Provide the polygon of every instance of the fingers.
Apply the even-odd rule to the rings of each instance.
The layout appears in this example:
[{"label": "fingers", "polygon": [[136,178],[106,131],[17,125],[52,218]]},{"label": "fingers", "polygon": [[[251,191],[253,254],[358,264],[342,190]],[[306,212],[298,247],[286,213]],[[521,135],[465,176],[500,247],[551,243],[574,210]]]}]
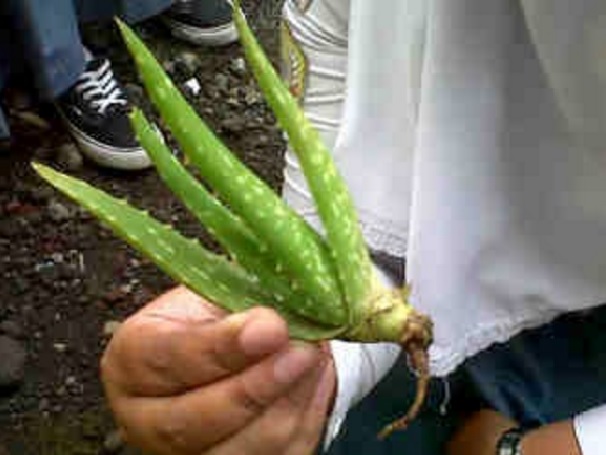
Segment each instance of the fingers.
[{"label": "fingers", "polygon": [[315,371],[313,375],[303,381],[287,396],[283,397],[258,418],[232,438],[226,440],[215,446],[204,455],[239,455],[243,453],[250,455],[310,455],[321,442],[320,439],[329,413],[330,405],[336,386],[336,375],[332,362],[327,362]]},{"label": "fingers", "polygon": [[[323,355],[318,347],[309,344],[293,343],[286,349],[261,361],[239,374],[172,398],[133,398],[122,400],[114,410],[118,419],[125,427],[131,441],[144,447],[162,448],[163,453],[179,454],[194,453],[199,454],[205,449],[233,437],[270,409],[280,421],[274,422],[277,428],[288,436],[294,428],[298,413],[306,409],[302,404],[308,400],[318,380],[318,373]],[[295,384],[303,389],[290,395]],[[253,433],[248,433],[251,441],[256,437]],[[287,395],[286,402],[277,403]],[[250,453],[247,448],[239,453]]]},{"label": "fingers", "polygon": [[117,394],[137,396],[169,396],[182,393],[190,389],[214,382],[243,370],[265,356],[284,347],[288,341],[287,327],[282,319],[272,310],[256,308],[243,313],[222,317],[202,300],[187,291],[178,291],[155,301],[138,314],[126,321],[111,341],[102,360],[102,371],[108,395]]}]

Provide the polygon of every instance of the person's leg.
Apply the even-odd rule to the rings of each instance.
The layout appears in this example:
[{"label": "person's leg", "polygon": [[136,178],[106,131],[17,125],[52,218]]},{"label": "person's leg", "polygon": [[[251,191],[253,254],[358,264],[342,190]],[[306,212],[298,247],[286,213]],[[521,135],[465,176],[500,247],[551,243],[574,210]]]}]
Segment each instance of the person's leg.
[{"label": "person's leg", "polygon": [[7,0],[5,6],[12,28],[14,37],[21,50],[21,59],[32,73],[32,78],[41,98],[55,102],[67,126],[83,153],[94,162],[102,166],[120,169],[143,169],[151,164],[147,155],[137,142],[131,129],[127,116],[128,109],[126,95],[115,78],[107,60],[94,58],[85,50],[80,36],[74,0]]},{"label": "person's leg", "polygon": [[549,324],[537,329],[524,332],[507,343],[496,345],[469,360],[465,365],[470,377],[488,404],[525,425],[531,427],[571,417],[585,410],[606,402],[606,349],[606,305],[589,312],[564,316]]},{"label": "person's leg", "polygon": [[445,455],[445,445],[451,437],[458,426],[478,402],[467,384],[457,375],[446,380],[436,379],[432,380],[423,410],[407,429],[395,432],[384,440],[377,440],[377,434],[382,427],[400,417],[405,413],[413,399],[415,390],[415,379],[408,368],[406,360],[403,356],[398,361],[388,376],[377,385],[373,391],[358,405],[351,410],[338,436],[327,451],[327,455],[348,455],[353,454],[376,455],[406,454],[425,455]]},{"label": "person's leg", "polygon": [[76,14],[71,0],[56,0],[51,2],[46,0],[7,0],[6,6],[15,34],[14,38],[23,51],[23,57],[31,69],[33,79],[39,92],[46,98],[53,99],[69,88],[83,71],[85,62],[84,52],[81,42]]},{"label": "person's leg", "polygon": [[93,0],[71,0],[74,4],[77,15],[80,22],[105,21],[110,21],[115,17],[119,17],[123,20],[129,23],[137,23],[160,14],[169,8],[174,2],[174,0],[107,0],[103,1]]}]

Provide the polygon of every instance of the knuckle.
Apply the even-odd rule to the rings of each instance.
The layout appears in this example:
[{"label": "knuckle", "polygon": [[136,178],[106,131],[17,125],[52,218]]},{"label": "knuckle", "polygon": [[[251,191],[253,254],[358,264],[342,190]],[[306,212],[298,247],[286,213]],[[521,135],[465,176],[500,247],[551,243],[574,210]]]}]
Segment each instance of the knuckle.
[{"label": "knuckle", "polygon": [[190,435],[189,426],[185,420],[174,413],[170,413],[166,418],[160,420],[160,421],[156,428],[156,433],[158,438],[164,446],[169,447],[174,455],[188,454],[192,453],[192,443],[190,440]]},{"label": "knuckle", "polygon": [[263,412],[268,405],[268,400],[265,399],[255,394],[252,394],[242,388],[238,388],[235,394],[235,400],[239,406],[245,409],[252,414],[259,414]]}]

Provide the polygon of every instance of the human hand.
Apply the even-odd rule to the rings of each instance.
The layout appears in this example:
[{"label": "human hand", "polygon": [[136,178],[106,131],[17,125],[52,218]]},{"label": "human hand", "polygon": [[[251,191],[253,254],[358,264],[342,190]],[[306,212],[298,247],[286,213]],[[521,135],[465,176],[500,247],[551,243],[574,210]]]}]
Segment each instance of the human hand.
[{"label": "human hand", "polygon": [[447,451],[448,455],[495,455],[498,441],[503,433],[507,430],[517,426],[516,422],[494,410],[486,409],[477,412],[467,419],[457,431],[454,436],[447,445]]},{"label": "human hand", "polygon": [[272,310],[256,308],[241,314],[228,315],[184,288],[178,288],[163,295],[126,321],[114,336],[106,350],[101,363],[103,380],[110,405],[128,442],[150,453],[165,455],[256,455],[309,455],[317,445],[328,414],[336,383],[334,366],[326,347],[289,341],[286,325]]}]

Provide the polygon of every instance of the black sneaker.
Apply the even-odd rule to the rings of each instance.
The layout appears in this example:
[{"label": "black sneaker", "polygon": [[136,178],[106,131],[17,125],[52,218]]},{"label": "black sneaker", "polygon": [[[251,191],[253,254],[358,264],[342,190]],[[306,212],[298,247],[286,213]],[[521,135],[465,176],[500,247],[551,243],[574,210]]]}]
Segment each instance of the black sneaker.
[{"label": "black sneaker", "polygon": [[124,170],[137,170],[149,167],[152,163],[143,148],[139,145],[131,128],[128,118],[129,104],[124,91],[114,75],[108,60],[96,58],[87,62],[85,70],[74,85],[58,99],[57,105],[68,127],[84,155],[100,166]]},{"label": "black sneaker", "polygon": [[163,14],[163,18],[173,35],[177,38],[198,45],[219,46],[231,43],[238,39],[238,34],[232,19],[232,10],[227,0],[176,0],[170,8]]}]

